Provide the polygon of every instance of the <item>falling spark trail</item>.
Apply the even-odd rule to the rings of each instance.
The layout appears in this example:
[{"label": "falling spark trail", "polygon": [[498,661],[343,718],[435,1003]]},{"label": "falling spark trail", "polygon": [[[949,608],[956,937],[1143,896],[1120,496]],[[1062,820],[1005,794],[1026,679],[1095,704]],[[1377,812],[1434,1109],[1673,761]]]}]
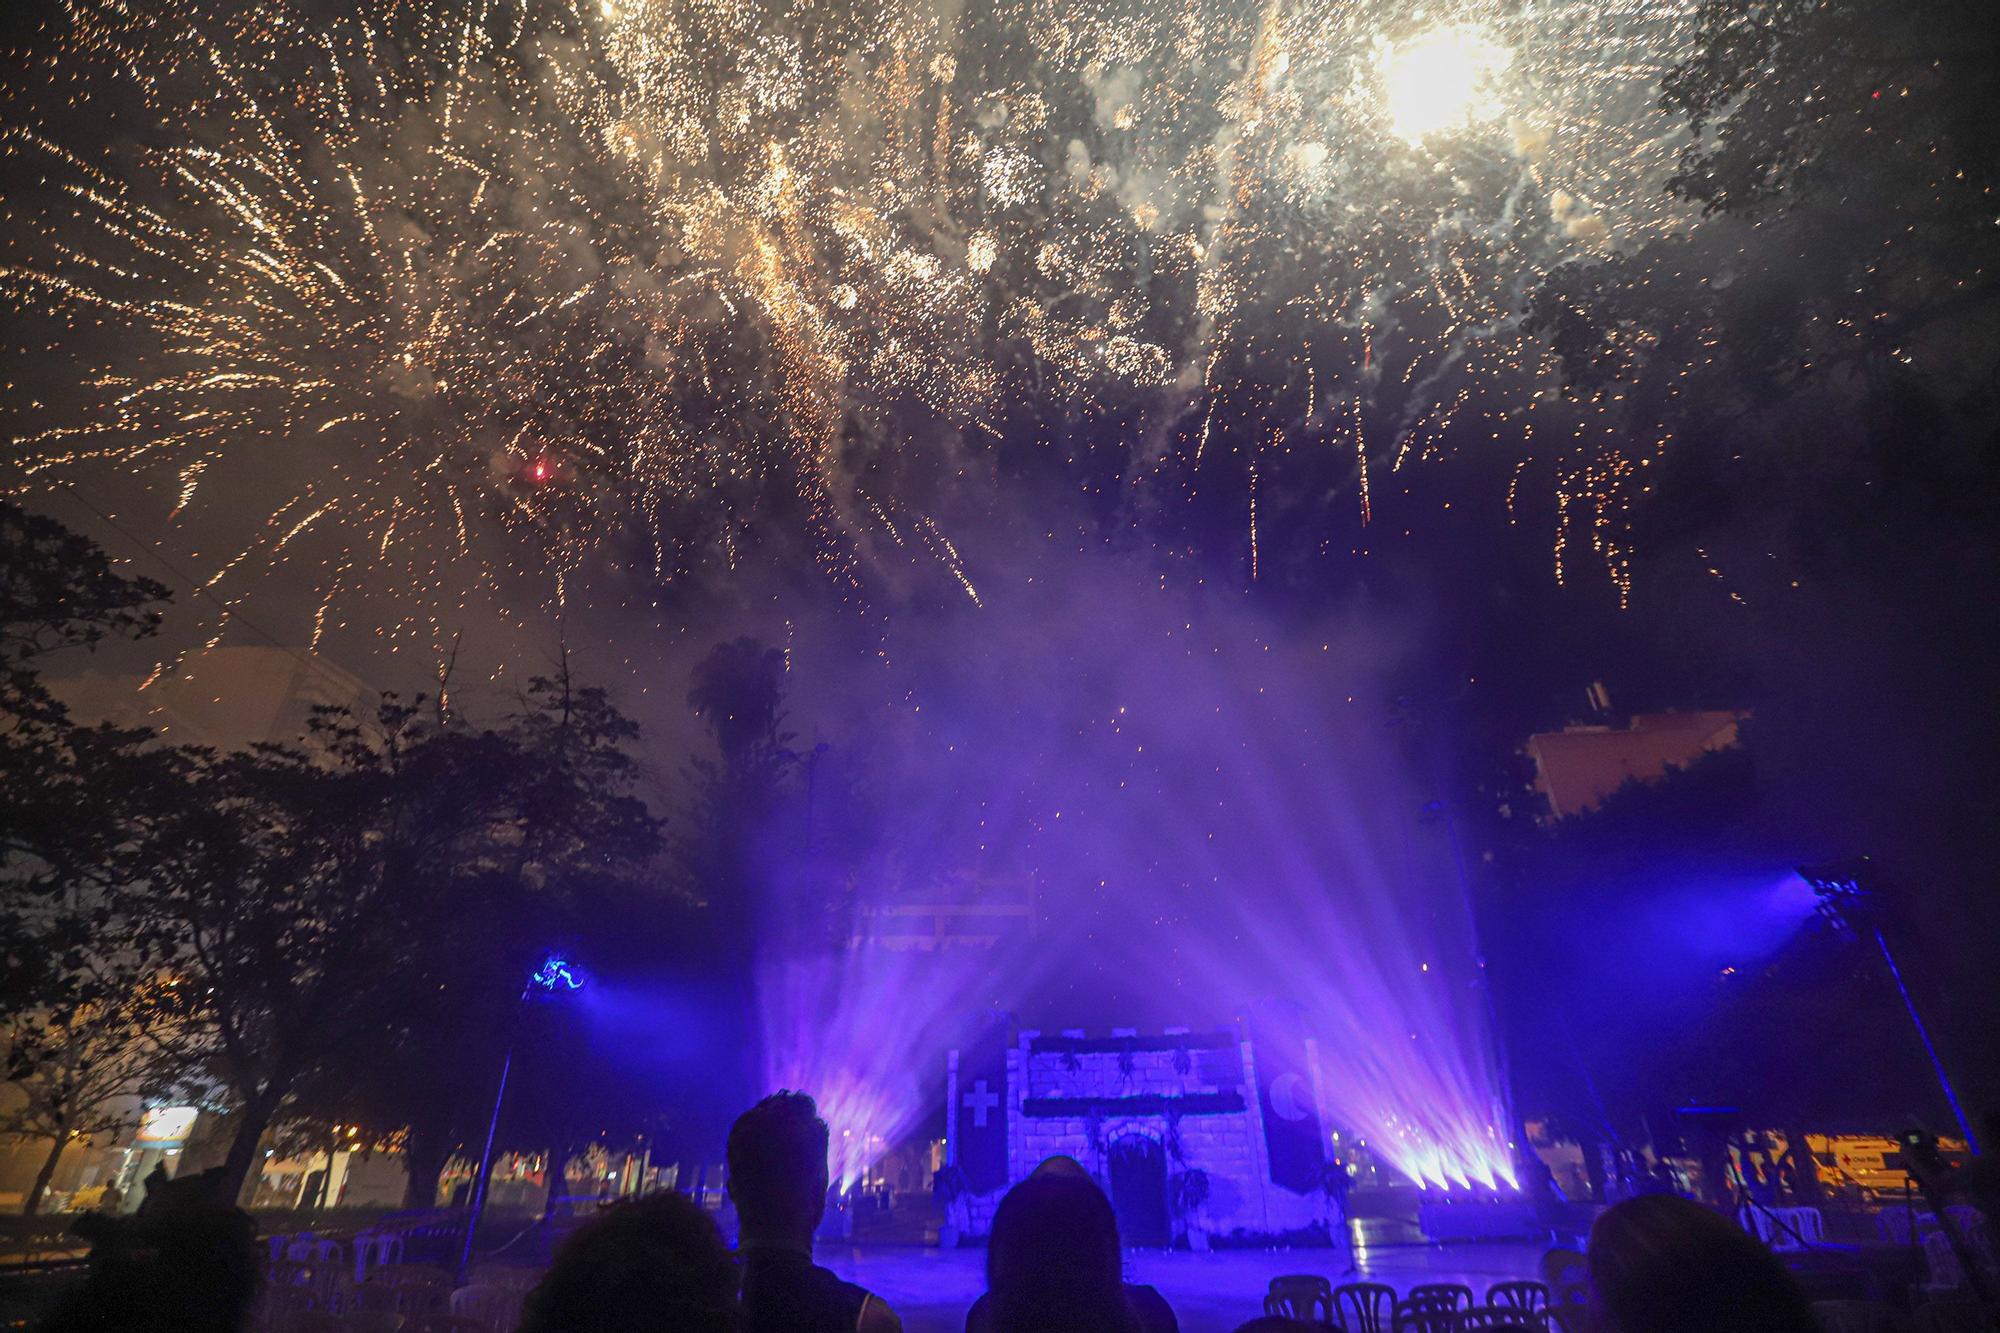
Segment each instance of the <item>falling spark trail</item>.
[{"label": "falling spark trail", "polygon": [[[1296,521],[1294,456],[1267,454],[1268,440],[1352,442],[1353,511],[1372,521],[1371,464],[1405,467],[1468,447],[1538,450],[1557,496],[1556,569],[1566,578],[1582,548],[1627,587],[1625,520],[1640,458],[1671,443],[1635,392],[1572,403],[1544,392],[1550,357],[1520,326],[1523,298],[1554,265],[1697,225],[1659,190],[1681,141],[1654,94],[1659,75],[1683,54],[1692,0],[1503,7],[1491,0],[1354,4],[1006,0],[946,24],[917,0],[803,6],[794,0],[447,0],[425,5],[366,0],[328,19],[301,0],[74,2],[60,46],[39,71],[53,104],[115,71],[171,134],[111,149],[58,140],[38,122],[0,126],[0,153],[43,171],[57,204],[9,210],[20,238],[0,260],[0,289],[50,329],[38,355],[75,385],[15,423],[10,490],[79,483],[107,468],[171,480],[175,515],[227,531],[232,596],[281,563],[315,571],[320,599],[393,593],[389,633],[427,637],[486,595],[550,606],[592,560],[674,573],[743,559],[743,538],[771,518],[798,525],[836,588],[862,588],[871,566],[916,561],[972,597],[979,552],[946,531],[974,496],[905,489],[1019,430],[1093,404],[1130,404],[1144,429],[1077,448],[1133,451],[1114,472],[1256,487],[1253,567],[1276,523]],[[338,500],[309,531],[240,528],[248,494],[273,515],[310,496]],[[1479,439],[1464,421],[1495,405],[1510,432]],[[1118,504],[1160,507],[1170,488],[1120,486]],[[108,363],[70,334],[104,329]]]}]

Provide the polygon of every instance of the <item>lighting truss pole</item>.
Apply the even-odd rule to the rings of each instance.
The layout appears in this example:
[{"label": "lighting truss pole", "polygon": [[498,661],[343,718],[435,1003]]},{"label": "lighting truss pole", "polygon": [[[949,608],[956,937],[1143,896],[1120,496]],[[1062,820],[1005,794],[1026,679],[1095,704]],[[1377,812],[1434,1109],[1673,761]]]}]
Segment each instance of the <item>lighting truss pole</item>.
[{"label": "lighting truss pole", "polygon": [[1969,1120],[1879,922],[1880,904],[1867,882],[1873,876],[1870,859],[1863,857],[1819,866],[1801,866],[1797,871],[1818,894],[1818,911],[1836,928],[1852,934],[1871,936],[1884,961],[1971,1155],[1981,1152]]},{"label": "lighting truss pole", "polygon": [[571,965],[559,955],[551,954],[527,980],[517,1003],[515,1018],[503,1062],[481,1157],[474,1179],[464,1238],[454,1278],[462,1283],[469,1264],[475,1236],[486,1200],[498,1125],[520,1028],[520,1020],[537,991],[548,994],[579,989],[584,984]]}]

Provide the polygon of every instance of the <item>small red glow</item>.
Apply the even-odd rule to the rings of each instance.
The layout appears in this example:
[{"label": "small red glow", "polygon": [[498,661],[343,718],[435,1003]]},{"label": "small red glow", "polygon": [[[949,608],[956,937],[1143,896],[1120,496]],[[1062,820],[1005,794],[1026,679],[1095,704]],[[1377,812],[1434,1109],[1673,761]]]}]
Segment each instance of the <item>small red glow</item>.
[{"label": "small red glow", "polygon": [[537,459],[530,465],[528,472],[530,479],[536,482],[542,482],[549,479],[552,469],[547,460],[543,459]]}]

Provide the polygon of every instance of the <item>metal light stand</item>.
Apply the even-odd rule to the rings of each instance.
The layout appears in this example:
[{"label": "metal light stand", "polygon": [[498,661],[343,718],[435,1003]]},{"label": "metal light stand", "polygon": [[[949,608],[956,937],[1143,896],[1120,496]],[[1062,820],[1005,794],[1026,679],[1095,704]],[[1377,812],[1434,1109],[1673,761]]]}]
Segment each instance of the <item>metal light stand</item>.
[{"label": "metal light stand", "polygon": [[1862,857],[1836,863],[1799,867],[1797,873],[1816,891],[1819,913],[1843,933],[1871,936],[1880,952],[1970,1153],[1976,1156],[1980,1150],[1968,1118],[1881,927],[1879,899],[1868,883],[1875,873],[1868,857]]},{"label": "metal light stand", "polygon": [[477,1228],[482,1216],[487,1195],[497,1130],[522,1018],[537,989],[545,993],[579,989],[583,983],[570,964],[559,955],[551,954],[527,980],[520,995],[501,1071],[481,1157],[474,1179],[463,1244],[454,1272],[454,1283],[462,1284],[469,1264]]}]

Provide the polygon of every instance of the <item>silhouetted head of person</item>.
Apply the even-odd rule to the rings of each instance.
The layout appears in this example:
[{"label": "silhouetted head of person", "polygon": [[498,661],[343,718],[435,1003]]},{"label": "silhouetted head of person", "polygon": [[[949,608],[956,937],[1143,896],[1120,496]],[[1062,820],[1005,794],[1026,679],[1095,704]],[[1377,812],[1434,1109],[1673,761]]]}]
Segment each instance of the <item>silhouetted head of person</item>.
[{"label": "silhouetted head of person", "polygon": [[1103,1192],[1072,1159],[1052,1159],[1006,1193],[995,1213],[988,1250],[987,1269],[992,1333],[1115,1333],[1138,1328],[1123,1285],[1122,1250],[1114,1212]]},{"label": "silhouetted head of person", "polygon": [[1086,1181],[1090,1180],[1089,1174],[1075,1158],[1067,1155],[1056,1155],[1045,1159],[1034,1169],[1030,1178],[1063,1178]]},{"label": "silhouetted head of person", "polygon": [[1818,1327],[1803,1291],[1780,1260],[1722,1213],[1674,1194],[1643,1195],[1618,1204],[1599,1217],[1591,1232],[1586,1255],[1591,1287],[1591,1328],[1598,1333],[1811,1333]]},{"label": "silhouetted head of person", "polygon": [[667,1192],[613,1205],[578,1230],[561,1248],[548,1272],[529,1299],[521,1333],[725,1333],[735,1327],[737,1275],[733,1260],[714,1221],[686,1195]]},{"label": "silhouetted head of person", "polygon": [[781,1091],[763,1099],[736,1120],[727,1138],[728,1190],[737,1210],[743,1238],[748,1243],[786,1244],[808,1248],[824,1213],[829,1182],[828,1167],[829,1131],[812,1098],[804,1093]]}]

